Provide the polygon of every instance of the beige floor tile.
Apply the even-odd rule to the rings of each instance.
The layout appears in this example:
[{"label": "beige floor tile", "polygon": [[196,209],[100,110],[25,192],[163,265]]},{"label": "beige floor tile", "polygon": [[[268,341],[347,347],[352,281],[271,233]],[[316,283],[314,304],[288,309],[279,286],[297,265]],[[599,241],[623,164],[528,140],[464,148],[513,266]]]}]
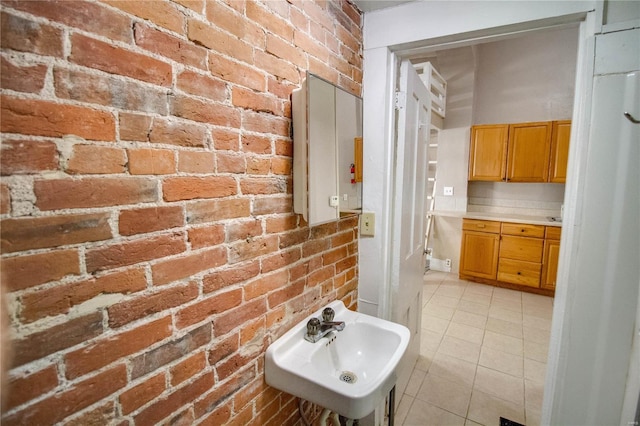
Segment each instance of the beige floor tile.
[{"label": "beige floor tile", "polygon": [[414,368],[406,388],[403,394],[415,397],[418,392],[427,373],[418,369]]},{"label": "beige floor tile", "polygon": [[456,323],[463,324],[475,327],[484,329],[487,319],[486,315],[481,315],[468,312],[460,310],[456,310],[451,319],[451,321]]},{"label": "beige floor tile", "polygon": [[493,298],[506,299],[504,300],[522,301],[522,292],[515,290],[508,289],[497,287],[495,287],[493,293]]},{"label": "beige floor tile", "polygon": [[520,378],[524,377],[524,359],[522,355],[516,355],[484,346],[482,347],[479,361],[479,365]]},{"label": "beige floor tile", "polygon": [[523,314],[529,316],[541,318],[548,319],[552,317],[553,310],[553,306],[546,306],[542,307],[534,306],[523,305]]},{"label": "beige floor tile", "polygon": [[417,360],[414,369],[426,372],[428,371],[431,365],[437,351],[432,351],[430,352],[420,352]]},{"label": "beige floor tile", "polygon": [[[481,345],[483,340],[484,333],[484,329],[468,325],[455,322],[452,321],[447,329],[445,334],[451,336],[464,340],[468,341],[475,344]],[[455,320],[455,313],[454,318]]]},{"label": "beige floor tile", "polygon": [[491,296],[493,293],[494,287],[492,286],[470,282],[469,281],[465,290],[465,294],[470,293],[487,296]]},{"label": "beige floor tile", "polygon": [[524,379],[515,377],[510,375],[481,366],[477,366],[476,377],[474,384],[474,390],[476,389],[483,392],[518,405],[524,405]]},{"label": "beige floor tile", "polygon": [[522,305],[520,300],[503,299],[494,297],[491,302],[491,306],[506,309],[511,311],[522,312]]},{"label": "beige floor tile", "polygon": [[438,305],[452,308],[456,308],[458,306],[460,299],[455,297],[445,296],[441,295],[436,292],[437,293],[431,298],[430,303],[433,303]]},{"label": "beige floor tile", "polygon": [[423,281],[426,283],[435,283],[440,284],[449,274],[445,272],[437,271],[430,271],[424,275]]},{"label": "beige floor tile", "polygon": [[530,341],[535,343],[548,344],[550,337],[550,330],[544,330],[539,328],[528,326],[523,326],[523,334],[524,340]]},{"label": "beige floor tile", "polygon": [[487,295],[472,293],[465,292],[461,298],[461,301],[470,301],[477,304],[480,304],[487,307],[490,306],[491,301],[492,297],[489,295]]},{"label": "beige floor tile", "polygon": [[540,426],[541,424],[541,411],[530,410],[525,408],[526,420],[526,426]]},{"label": "beige floor tile", "polygon": [[550,331],[551,329],[551,316],[548,318],[542,318],[534,316],[528,315],[523,315],[523,326],[538,328],[543,330]]},{"label": "beige floor tile", "polygon": [[510,310],[503,307],[491,305],[489,309],[489,314],[487,315],[491,318],[495,318],[515,323],[522,324],[523,322],[523,316],[521,312]]},{"label": "beige floor tile", "polygon": [[542,362],[526,358],[524,358],[524,375],[525,379],[538,382],[539,383],[544,383],[546,376],[546,370],[547,364]]},{"label": "beige floor tile", "polygon": [[438,305],[433,303],[430,301],[423,307],[423,314],[437,317],[442,319],[449,320],[451,319],[455,311],[455,309],[448,307]]},{"label": "beige floor tile", "polygon": [[480,424],[468,419],[466,419],[465,424],[465,426],[484,426]]},{"label": "beige floor tile", "polygon": [[541,307],[546,306],[550,307],[553,306],[553,297],[539,295],[531,293],[522,293],[522,300],[523,306],[539,306]]},{"label": "beige floor tile", "polygon": [[422,321],[421,325],[423,329],[426,329],[438,333],[444,334],[449,324],[449,320],[443,319],[435,316],[429,315],[423,313],[422,317]]},{"label": "beige floor tile", "polygon": [[488,348],[502,351],[508,353],[522,356],[523,352],[523,340],[518,338],[489,331],[486,331],[483,342],[483,346]]},{"label": "beige floor tile", "polygon": [[466,417],[468,407],[471,395],[472,386],[458,383],[452,382],[442,377],[429,372],[426,376],[419,391],[415,397],[416,400],[424,401],[433,405],[462,417]]},{"label": "beige floor tile", "polygon": [[396,424],[402,425],[407,416],[414,401],[414,398],[410,396],[405,394],[400,400],[395,412],[395,420]]},{"label": "beige floor tile", "polygon": [[497,318],[489,317],[486,324],[485,329],[489,331],[522,339],[523,337],[523,329],[522,324],[503,320]]},{"label": "beige floor tile", "polygon": [[473,385],[477,364],[439,353],[434,357],[429,370],[429,373],[442,377],[450,382],[464,384],[468,386]]},{"label": "beige floor tile", "polygon": [[525,415],[523,406],[506,401],[489,394],[474,389],[471,399],[469,408],[468,419],[483,425],[492,426],[496,426],[500,424],[500,416],[525,425]]},{"label": "beige floor tile", "polygon": [[486,317],[488,316],[489,308],[488,304],[477,303],[472,299],[468,300],[464,298],[460,300],[456,310],[458,310],[472,313]]},{"label": "beige floor tile", "polygon": [[441,284],[436,293],[438,295],[452,297],[460,299],[464,293],[465,289],[464,286],[453,284],[449,284],[445,283]]},{"label": "beige floor tile", "polygon": [[530,359],[535,360],[543,363],[547,363],[548,349],[548,344],[543,344],[524,340],[524,357]]},{"label": "beige floor tile", "polygon": [[536,382],[528,380],[525,380],[525,408],[528,410],[540,412],[542,408],[544,385],[543,383]]},{"label": "beige floor tile", "polygon": [[422,329],[422,333],[420,341],[420,353],[427,353],[436,351],[439,347],[443,337],[443,333],[439,333],[426,329]]},{"label": "beige floor tile", "polygon": [[480,349],[480,345],[474,344],[470,342],[450,336],[445,335],[436,354],[441,354],[451,356],[468,362],[477,363],[479,358]]},{"label": "beige floor tile", "polygon": [[403,426],[441,426],[445,425],[450,426],[463,426],[465,421],[464,417],[461,417],[447,411],[434,406],[426,402],[418,400],[414,400],[408,414],[403,423]]}]

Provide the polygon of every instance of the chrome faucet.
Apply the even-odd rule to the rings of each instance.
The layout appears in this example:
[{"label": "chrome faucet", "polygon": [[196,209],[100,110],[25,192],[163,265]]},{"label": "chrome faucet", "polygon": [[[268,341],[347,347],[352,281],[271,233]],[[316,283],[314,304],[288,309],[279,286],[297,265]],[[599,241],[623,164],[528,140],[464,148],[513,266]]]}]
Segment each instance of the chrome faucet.
[{"label": "chrome faucet", "polygon": [[342,331],[346,324],[342,321],[332,321],[335,315],[335,311],[332,308],[328,307],[322,311],[322,320],[315,318],[311,318],[307,323],[307,332],[304,337],[309,342],[315,343],[324,337],[329,333],[333,331]]}]

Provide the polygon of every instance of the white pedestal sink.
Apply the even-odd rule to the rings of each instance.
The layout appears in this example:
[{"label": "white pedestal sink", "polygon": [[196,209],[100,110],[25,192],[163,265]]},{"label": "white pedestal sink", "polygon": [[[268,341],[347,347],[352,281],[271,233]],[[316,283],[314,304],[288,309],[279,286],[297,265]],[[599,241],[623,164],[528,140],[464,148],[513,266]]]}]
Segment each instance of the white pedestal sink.
[{"label": "white pedestal sink", "polygon": [[268,385],[312,402],[348,418],[359,419],[371,413],[394,386],[396,381],[395,370],[409,343],[410,331],[404,326],[364,314],[348,310],[340,300],[327,305],[336,311],[334,321],[345,321],[345,330],[331,333],[314,344],[304,339],[307,321],[313,317],[320,318],[320,310],[299,323],[267,348],[265,363],[265,377]]}]

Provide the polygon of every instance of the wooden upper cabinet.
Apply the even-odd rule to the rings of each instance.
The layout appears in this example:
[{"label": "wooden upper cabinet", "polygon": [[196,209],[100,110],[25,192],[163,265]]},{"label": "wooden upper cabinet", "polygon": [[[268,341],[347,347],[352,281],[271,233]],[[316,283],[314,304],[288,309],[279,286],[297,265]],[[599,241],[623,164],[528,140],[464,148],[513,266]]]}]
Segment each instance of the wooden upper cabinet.
[{"label": "wooden upper cabinet", "polygon": [[529,123],[509,124],[508,143],[508,151],[507,180],[513,182],[547,182],[549,173],[549,166],[552,126],[552,122],[533,122]]},{"label": "wooden upper cabinet", "polygon": [[470,154],[469,177],[469,181],[503,181],[506,175],[506,164],[509,126],[506,124],[500,124],[496,125],[480,125],[472,126],[471,135]]},{"label": "wooden upper cabinet", "polygon": [[571,120],[563,120],[559,121],[554,121],[552,127],[551,151],[550,158],[549,177],[548,181],[554,183],[563,183],[566,181],[567,167],[569,148],[571,124]]}]

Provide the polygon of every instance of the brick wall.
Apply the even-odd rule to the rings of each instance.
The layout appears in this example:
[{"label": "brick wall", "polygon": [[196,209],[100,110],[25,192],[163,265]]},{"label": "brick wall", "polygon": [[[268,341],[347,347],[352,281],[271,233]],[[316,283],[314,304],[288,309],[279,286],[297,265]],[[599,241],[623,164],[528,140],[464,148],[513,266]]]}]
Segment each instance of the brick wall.
[{"label": "brick wall", "polygon": [[1,125],[2,137],[0,199],[3,313],[9,316],[13,355],[3,394],[2,424],[129,425],[176,424],[247,425],[300,424],[296,399],[264,384],[263,355],[268,344],[312,311],[337,298],[355,308],[357,288],[357,218],[310,228],[292,210],[292,155],[290,95],[307,69],[359,95],[362,75],[361,14],[346,0],[289,0],[21,1],[1,0]]}]

